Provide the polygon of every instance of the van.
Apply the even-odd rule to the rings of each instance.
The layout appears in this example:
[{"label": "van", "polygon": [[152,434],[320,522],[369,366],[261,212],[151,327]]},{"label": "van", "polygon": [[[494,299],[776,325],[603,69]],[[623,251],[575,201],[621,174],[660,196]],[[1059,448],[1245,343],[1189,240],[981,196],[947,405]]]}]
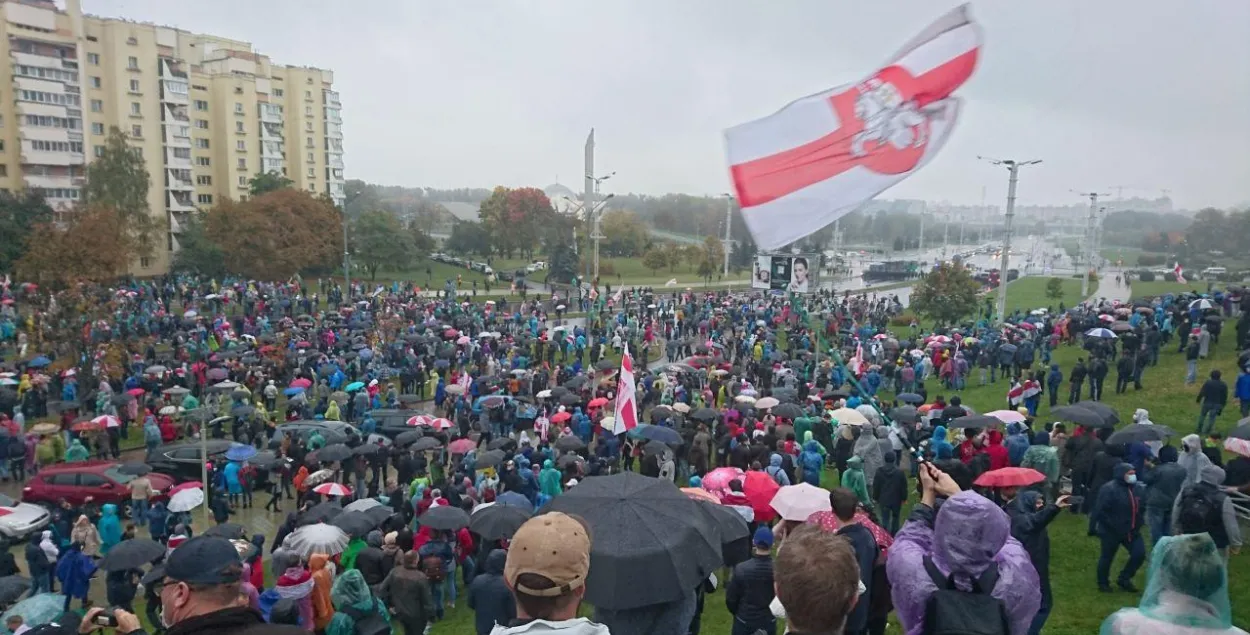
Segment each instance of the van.
[{"label": "van", "polygon": [[1202,270],[1201,275],[1205,277],[1215,277],[1225,275],[1227,271],[1226,267],[1213,266]]}]

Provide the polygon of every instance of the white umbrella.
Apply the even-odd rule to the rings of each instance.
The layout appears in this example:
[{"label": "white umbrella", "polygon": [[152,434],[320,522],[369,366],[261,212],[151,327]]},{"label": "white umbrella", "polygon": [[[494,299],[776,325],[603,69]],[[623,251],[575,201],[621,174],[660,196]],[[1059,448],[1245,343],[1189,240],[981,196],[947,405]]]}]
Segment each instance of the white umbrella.
[{"label": "white umbrella", "polygon": [[782,487],[774,496],[769,505],[785,520],[804,521],[814,513],[822,511],[831,511],[831,505],[828,490],[805,483],[800,484]]},{"label": "white umbrella", "polygon": [[1084,335],[1087,337],[1110,339],[1117,339],[1116,334],[1110,330],[1105,328],[1097,328],[1086,331]]},{"label": "white umbrella", "polygon": [[338,527],[324,523],[317,523],[298,528],[288,536],[284,543],[287,548],[301,556],[308,557],[315,553],[320,553],[332,556],[342,553],[350,540],[348,534]]},{"label": "white umbrella", "polygon": [[172,415],[178,413],[178,407],[176,406],[171,405],[162,407],[159,411],[159,414],[164,415]]},{"label": "white umbrella", "polygon": [[995,410],[984,414],[987,416],[993,417],[1005,423],[1021,423],[1026,420],[1026,416],[1014,410]]},{"label": "white umbrella", "polygon": [[171,496],[167,507],[170,511],[177,512],[187,512],[204,503],[205,495],[202,489],[194,488],[190,488],[176,492]]},{"label": "white umbrella", "polygon": [[676,278],[673,278],[669,280],[665,283],[666,288],[667,287],[672,287],[677,286],[678,283]]},{"label": "white umbrella", "polygon": [[1212,305],[1210,301],[1206,299],[1198,299],[1193,301],[1189,304],[1189,308],[1192,309],[1196,308],[1202,310],[1204,310],[1212,308]]},{"label": "white umbrella", "polygon": [[556,306],[556,310],[563,310],[567,307],[563,304],[560,304]]},{"label": "white umbrella", "polygon": [[237,383],[232,381],[223,381],[213,385],[212,388],[219,390],[228,390],[236,388],[241,385]]},{"label": "white umbrella", "polygon": [[552,391],[548,388],[537,393],[536,397],[540,399],[544,399],[552,397]]},{"label": "white umbrella", "polygon": [[356,500],[344,507],[344,511],[358,511],[363,512],[376,507],[382,506],[381,502],[372,498],[368,498],[364,499]]},{"label": "white umbrella", "polygon": [[685,403],[677,403],[672,406],[672,409],[678,412],[685,413],[690,412],[690,406]]},{"label": "white umbrella", "polygon": [[741,394],[735,397],[735,401],[739,403],[747,403],[752,404],[756,402],[756,399],[749,395]]},{"label": "white umbrella", "polygon": [[780,402],[776,398],[770,397],[766,397],[759,399],[755,402],[755,406],[760,409],[765,409],[777,406]]},{"label": "white umbrella", "polygon": [[830,413],[831,417],[840,424],[849,425],[866,425],[870,422],[863,414],[853,409],[843,407]]}]

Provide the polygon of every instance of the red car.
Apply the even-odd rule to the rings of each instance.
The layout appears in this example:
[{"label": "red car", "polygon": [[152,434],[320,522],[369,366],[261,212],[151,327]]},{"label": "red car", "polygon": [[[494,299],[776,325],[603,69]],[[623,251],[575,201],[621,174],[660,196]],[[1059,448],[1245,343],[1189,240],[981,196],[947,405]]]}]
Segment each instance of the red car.
[{"label": "red car", "polygon": [[[120,472],[120,463],[109,461],[85,461],[81,462],[58,464],[40,469],[38,474],[30,478],[23,489],[22,498],[24,502],[55,506],[62,498],[74,505],[82,505],[89,496],[99,505],[110,503],[118,505],[123,517],[130,517],[131,497],[127,482],[137,477]],[[151,482],[151,487],[159,493],[155,500],[167,500],[169,490],[174,484],[174,480],[164,474],[151,473],[146,476]]]}]

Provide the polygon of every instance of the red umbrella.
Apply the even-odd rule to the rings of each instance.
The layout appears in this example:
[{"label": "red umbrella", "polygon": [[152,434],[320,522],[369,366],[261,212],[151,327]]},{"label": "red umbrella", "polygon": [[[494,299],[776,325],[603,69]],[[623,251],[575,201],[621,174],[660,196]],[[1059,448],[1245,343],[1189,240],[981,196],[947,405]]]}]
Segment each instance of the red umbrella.
[{"label": "red umbrella", "polygon": [[[892,546],[894,538],[880,526],[872,522],[868,515],[862,510],[857,510],[852,519],[869,529],[879,547],[885,552]],[[806,520],[806,524],[814,525],[828,532],[837,532],[841,524],[833,513],[828,511],[821,511],[813,514]]]},{"label": "red umbrella", "polygon": [[91,420],[81,421],[76,423],[71,426],[71,430],[78,432],[89,432],[101,430],[102,426]]},{"label": "red umbrella", "polygon": [[777,515],[771,506],[771,502],[776,494],[780,489],[780,485],[769,475],[761,471],[748,471],[743,478],[743,493],[750,502],[751,506],[755,513],[755,522],[769,522]]},{"label": "red umbrella", "polygon": [[1030,468],[1008,467],[989,471],[984,473],[974,481],[974,485],[981,487],[993,488],[1010,487],[1022,487],[1039,483],[1045,480],[1045,475],[1038,471]]},{"label": "red umbrella", "polygon": [[129,390],[128,389],[127,393],[137,398],[145,394],[144,389],[140,388],[133,388]]},{"label": "red umbrella", "polygon": [[462,438],[451,442],[448,447],[448,451],[452,454],[465,454],[475,449],[477,444],[472,439]]},{"label": "red umbrella", "polygon": [[598,397],[593,399],[588,403],[588,407],[594,408],[601,407],[607,404],[608,400],[603,397]]},{"label": "red umbrella", "polygon": [[409,426],[423,426],[427,427],[431,425],[434,419],[432,416],[423,414],[411,417],[405,422]]},{"label": "red umbrella", "polygon": [[567,421],[571,418],[571,414],[566,411],[557,413],[550,418],[550,422],[559,424]]},{"label": "red umbrella", "polygon": [[291,382],[290,387],[293,388],[302,388],[306,389],[311,387],[312,383],[310,379],[304,378],[297,378]]}]

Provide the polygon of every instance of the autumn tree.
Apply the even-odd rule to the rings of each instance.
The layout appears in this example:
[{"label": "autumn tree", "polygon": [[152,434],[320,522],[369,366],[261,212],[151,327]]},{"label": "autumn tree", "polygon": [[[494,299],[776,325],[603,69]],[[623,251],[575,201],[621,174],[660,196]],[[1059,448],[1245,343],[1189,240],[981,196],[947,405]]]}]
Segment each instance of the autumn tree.
[{"label": "autumn tree", "polygon": [[693,271],[698,264],[705,259],[705,252],[702,245],[694,244],[688,244],[681,248],[682,258],[686,261],[689,271]]},{"label": "autumn tree", "polygon": [[642,263],[651,271],[653,276],[659,270],[668,265],[669,259],[667,252],[663,249],[659,248],[652,248],[644,253],[642,259]]},{"label": "autumn tree", "polygon": [[294,181],[279,172],[271,171],[258,173],[249,180],[249,192],[252,197],[259,196],[271,192],[283,189],[287,189],[294,186]]},{"label": "autumn tree", "polygon": [[287,278],[301,271],[320,266],[332,266],[342,252],[341,213],[332,205],[299,189],[284,189],[267,193],[243,202],[223,201],[205,215],[205,234],[221,249],[230,272],[253,278],[271,280]]},{"label": "autumn tree", "polygon": [[411,262],[414,254],[412,235],[404,229],[396,216],[388,212],[375,210],[361,214],[352,225],[351,240],[353,259],[367,270],[371,280],[376,279],[377,270],[384,265],[393,270],[403,269]]},{"label": "autumn tree", "polygon": [[62,228],[51,222],[39,223],[27,236],[24,254],[17,263],[16,271],[23,280],[31,280],[61,288],[76,282],[101,282],[110,281],[124,274],[138,239],[127,228],[122,212],[112,206],[96,205],[81,208],[70,215],[68,223]]},{"label": "autumn tree", "polygon": [[226,255],[221,248],[207,233],[206,220],[206,213],[201,211],[194,213],[182,223],[182,231],[178,236],[179,249],[175,255],[172,265],[174,270],[195,273],[216,278],[221,277],[228,273]]},{"label": "autumn tree", "polygon": [[913,288],[910,300],[912,309],[918,314],[931,320],[940,326],[953,324],[976,311],[979,285],[971,276],[966,267],[950,263],[944,263],[923,277]]},{"label": "autumn tree", "polygon": [[521,252],[526,258],[531,258],[537,245],[541,229],[555,218],[555,212],[548,198],[541,190],[529,187],[511,189],[500,186],[495,188],[490,197],[481,203],[479,210],[480,221],[490,238],[491,244],[497,253],[509,258],[516,252]]},{"label": "autumn tree", "polygon": [[720,271],[723,264],[725,255],[724,246],[720,239],[714,236],[706,236],[702,246],[704,262],[707,262],[714,271]]},{"label": "autumn tree", "polygon": [[467,222],[458,222],[453,227],[450,235],[443,246],[450,252],[465,255],[477,253],[485,255],[490,253],[491,249],[490,235],[481,223]]},{"label": "autumn tree", "polygon": [[601,229],[604,236],[600,246],[609,256],[626,257],[635,257],[643,254],[646,249],[650,234],[646,225],[634,212],[623,210],[614,210],[604,213],[601,221]]},{"label": "autumn tree", "polygon": [[24,253],[27,238],[39,225],[53,222],[53,210],[40,195],[30,188],[18,193],[0,192],[0,271],[12,271],[15,264]]},{"label": "autumn tree", "polygon": [[118,220],[125,229],[135,236],[136,256],[149,256],[156,245],[164,245],[164,219],[152,216],[148,203],[150,181],[144,158],[137,150],[129,145],[129,137],[114,126],[106,138],[102,151],[87,167],[85,185],[82,191],[83,203],[92,208],[110,207],[116,210]]}]

